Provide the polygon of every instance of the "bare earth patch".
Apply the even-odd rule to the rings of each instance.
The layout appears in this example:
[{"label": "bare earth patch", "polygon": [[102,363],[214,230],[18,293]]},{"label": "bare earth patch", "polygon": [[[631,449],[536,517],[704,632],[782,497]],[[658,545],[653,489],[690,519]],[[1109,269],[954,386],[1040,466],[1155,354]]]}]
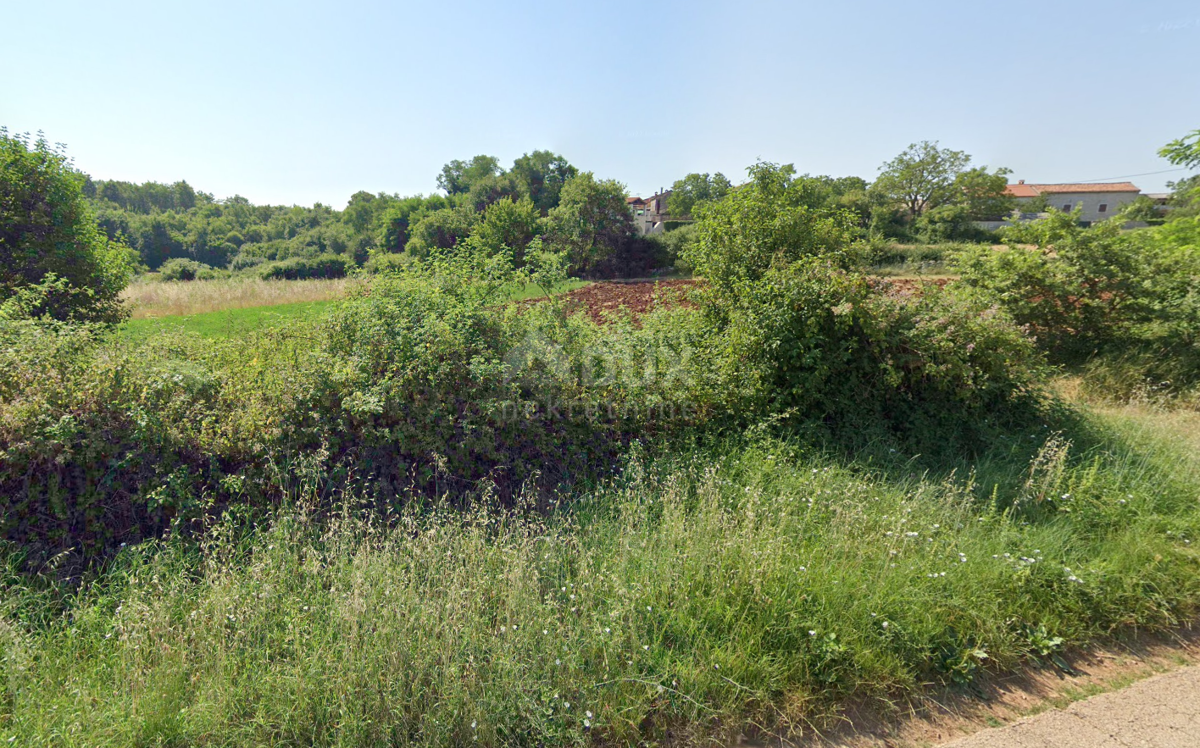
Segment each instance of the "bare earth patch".
[{"label": "bare earth patch", "polygon": [[[694,280],[667,280],[657,281],[614,282],[610,281],[595,282],[562,295],[570,311],[582,311],[600,325],[611,321],[624,312],[629,313],[634,319],[659,307],[689,306],[688,293],[702,282]],[[540,299],[529,299],[532,304]]]}]

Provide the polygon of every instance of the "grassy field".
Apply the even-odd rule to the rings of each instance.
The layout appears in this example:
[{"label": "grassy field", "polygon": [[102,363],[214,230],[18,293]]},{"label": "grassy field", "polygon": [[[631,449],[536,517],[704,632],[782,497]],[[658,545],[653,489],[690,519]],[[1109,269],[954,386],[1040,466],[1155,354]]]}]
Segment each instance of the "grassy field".
[{"label": "grassy field", "polygon": [[[123,333],[133,339],[140,339],[160,332],[179,331],[209,337],[230,337],[288,322],[317,317],[327,312],[335,302],[355,288],[354,282],[344,279],[330,280],[274,281],[236,280],[147,283],[132,286],[125,294],[133,310],[131,319],[122,326]],[[532,284],[511,290],[509,300],[518,301],[543,296],[544,290]],[[586,285],[586,281],[570,280],[554,286],[554,293],[564,293]]]},{"label": "grassy field", "polygon": [[327,301],[343,297],[359,283],[350,279],[270,281],[247,277],[209,281],[135,282],[124,291],[123,298],[132,310],[131,319],[189,316],[249,308]]},{"label": "grassy field", "polygon": [[549,514],[500,508],[483,498],[470,508],[417,505],[384,523],[348,504],[333,522],[312,518],[303,493],[265,529],[218,526],[200,546],[173,541],[130,549],[97,580],[62,598],[23,582],[6,581],[0,640],[0,737],[18,745],[556,745],[674,739],[728,738],[748,723],[795,730],[847,698],[885,703],[932,680],[967,683],[979,668],[1006,669],[1031,656],[1050,667],[1060,649],[1134,627],[1167,627],[1192,619],[1200,602],[1200,456],[1192,447],[1196,423],[1159,412],[1128,408],[1083,414],[1069,430],[1020,434],[972,463],[924,470],[915,456],[882,454],[846,461],[797,444],[766,438],[678,448],[653,458],[635,450],[613,481],[580,494]]},{"label": "grassy field", "polygon": [[123,333],[133,339],[139,339],[156,333],[176,331],[197,334],[206,337],[230,337],[295,320],[309,319],[325,312],[337,301],[328,300],[324,301],[295,302],[264,306],[232,308],[225,310],[191,314],[133,318],[122,326]]}]

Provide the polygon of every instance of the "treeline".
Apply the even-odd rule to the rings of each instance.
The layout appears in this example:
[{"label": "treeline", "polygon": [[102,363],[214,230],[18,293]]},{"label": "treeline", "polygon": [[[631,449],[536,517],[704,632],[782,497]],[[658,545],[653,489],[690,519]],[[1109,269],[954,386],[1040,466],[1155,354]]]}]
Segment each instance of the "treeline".
[{"label": "treeline", "polygon": [[196,277],[211,269],[258,272],[271,277],[304,277],[323,267],[338,275],[350,266],[385,267],[427,257],[431,251],[453,248],[468,240],[493,253],[510,251],[519,265],[532,242],[565,253],[571,270],[577,275],[602,276],[642,274],[671,261],[661,243],[638,236],[626,205],[625,186],[581,171],[561,156],[544,150],[522,155],[506,170],[495,157],[483,155],[446,164],[436,182],[446,194],[414,195],[356,192],[342,212],[319,203],[311,207],[257,206],[240,196],[218,200],[182,181],[170,185],[87,180],[84,189],[100,226],[112,240],[122,240],[135,250],[148,270],[166,269],[176,277]]},{"label": "treeline", "polygon": [[[1007,217],[1016,207],[1015,199],[1006,193],[1008,169],[973,165],[970,154],[941,147],[934,141],[911,144],[904,152],[881,166],[879,176],[873,181],[858,177],[804,176],[809,198],[825,207],[844,211],[850,215],[860,235],[878,239],[928,242],[993,240],[992,235],[974,225],[976,221],[997,220]],[[673,184],[668,208],[673,216],[691,216],[696,205],[721,198],[734,188],[722,173],[712,174],[690,174]],[[790,165],[788,175],[795,175]]]},{"label": "treeline", "polygon": [[[510,252],[519,267],[531,246],[563,254],[573,275],[593,277],[639,276],[676,264],[692,234],[687,230],[642,237],[635,228],[624,185],[580,170],[559,154],[540,150],[520,156],[506,170],[493,155],[446,163],[435,181],[440,192],[407,196],[359,191],[341,212],[320,203],[310,206],[257,206],[239,196],[219,200],[183,181],[170,184],[86,180],[82,189],[109,240],[122,240],[135,250],[146,269],[161,270],[166,278],[186,279],[227,272],[250,272],[273,278],[341,276],[356,266],[374,270],[403,265],[470,242],[492,254]],[[997,236],[978,227],[977,221],[1005,219],[1018,205],[1006,191],[1010,169],[975,165],[970,155],[929,141],[914,144],[881,166],[876,179],[804,175],[801,181],[811,204],[845,213],[858,238],[906,242],[997,242]],[[737,188],[724,174],[691,173],[673,183],[667,206],[675,226],[686,226],[706,204],[720,201]],[[1173,215],[1194,215],[1198,204],[1194,177],[1174,184]],[[1119,218],[1161,223],[1161,214],[1148,198],[1129,205]],[[782,167],[789,177],[797,174],[791,165]]]}]

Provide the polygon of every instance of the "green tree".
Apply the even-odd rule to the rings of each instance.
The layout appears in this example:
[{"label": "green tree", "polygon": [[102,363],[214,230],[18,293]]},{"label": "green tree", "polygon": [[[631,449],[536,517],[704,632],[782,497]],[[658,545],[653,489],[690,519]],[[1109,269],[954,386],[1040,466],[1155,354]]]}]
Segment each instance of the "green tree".
[{"label": "green tree", "polygon": [[500,200],[490,205],[484,212],[481,220],[472,231],[472,236],[477,239],[480,247],[494,255],[503,249],[511,250],[516,267],[523,267],[525,260],[524,256],[526,247],[541,234],[542,220],[539,212],[532,200],[524,198],[516,201],[509,199]]},{"label": "green tree", "polygon": [[391,202],[378,220],[378,230],[377,246],[386,253],[402,253],[410,238],[410,229],[418,223],[428,213],[445,208],[450,207],[450,202],[443,196],[435,194],[427,197],[419,195],[399,199]]},{"label": "green tree", "polygon": [[627,196],[623,185],[613,180],[597,180],[591,172],[581,172],[567,181],[562,190],[559,205],[550,211],[547,220],[547,236],[552,249],[566,253],[571,273],[585,275],[594,274],[621,250],[622,246],[634,239],[635,229],[625,201]]},{"label": "green tree", "polygon": [[[111,323],[119,322],[128,313],[118,297],[130,278],[134,262],[128,247],[109,240],[99,228],[81,192],[85,179],[62,153],[40,138],[31,145],[28,136],[10,136],[6,128],[0,128],[0,296],[7,297],[27,288],[42,285],[55,288],[39,311],[57,319]],[[55,279],[62,279],[66,284],[54,284]]]},{"label": "green tree", "polygon": [[485,155],[478,155],[468,162],[457,160],[452,161],[444,166],[437,180],[437,186],[446,191],[448,195],[465,194],[469,192],[473,184],[485,178],[499,175],[503,172],[496,157]]},{"label": "green tree", "polygon": [[927,210],[959,200],[961,192],[955,180],[969,167],[970,157],[965,152],[939,148],[937,142],[924,141],[910,145],[903,153],[881,166],[881,173],[872,188],[886,199],[902,206],[911,222]]},{"label": "green tree", "polygon": [[412,226],[409,239],[405,246],[405,252],[418,258],[427,256],[433,249],[450,249],[457,245],[459,241],[467,237],[478,220],[479,215],[467,207],[446,208],[428,213]]},{"label": "green tree", "polygon": [[718,200],[724,197],[732,188],[731,183],[721,172],[711,175],[707,174],[691,173],[673,183],[668,201],[668,211],[671,216],[682,218],[691,216],[695,206],[699,203]]},{"label": "green tree", "polygon": [[559,154],[539,150],[522,156],[515,160],[509,173],[523,192],[534,204],[543,216],[559,204],[560,194],[567,181],[578,174],[578,170]]},{"label": "green tree", "polygon": [[1172,191],[1168,201],[1171,211],[1166,215],[1170,219],[1175,219],[1200,215],[1200,174],[1196,174],[1177,181],[1167,183],[1167,187]]},{"label": "green tree", "polygon": [[1139,195],[1136,199],[1124,206],[1117,214],[1121,221],[1133,221],[1151,223],[1160,223],[1163,218],[1163,213],[1153,200],[1145,195]]},{"label": "green tree", "polygon": [[460,204],[466,205],[476,212],[481,212],[494,203],[508,199],[519,199],[524,193],[511,174],[503,173],[495,175],[486,176],[476,180],[472,183],[468,192],[463,195],[459,196]]},{"label": "green tree", "polygon": [[967,169],[956,176],[954,182],[956,192],[950,200],[955,203],[961,200],[966,209],[965,216],[972,221],[1000,220],[1010,215],[1016,206],[1015,198],[1007,193],[1009,169],[1000,167],[993,172],[989,172],[986,166]]},{"label": "green tree", "polygon": [[747,284],[755,284],[774,266],[814,257],[826,258],[838,264],[848,265],[851,258],[847,253],[853,233],[851,214],[828,205],[826,192],[819,179],[794,176],[794,167],[761,162],[749,168],[750,182],[730,192],[724,200],[698,205],[694,238],[684,248],[684,260],[705,278],[720,297],[731,298],[744,294]]},{"label": "green tree", "polygon": [[342,215],[343,221],[350,226],[352,230],[358,233],[366,233],[374,224],[380,213],[387,208],[389,201],[385,195],[376,196],[366,191],[359,191],[352,195]]}]

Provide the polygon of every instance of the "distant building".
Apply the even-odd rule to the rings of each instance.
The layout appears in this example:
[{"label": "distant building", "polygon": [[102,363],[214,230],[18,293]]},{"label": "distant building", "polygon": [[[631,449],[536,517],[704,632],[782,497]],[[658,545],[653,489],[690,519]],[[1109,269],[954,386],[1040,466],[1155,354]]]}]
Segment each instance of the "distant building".
[{"label": "distant building", "polygon": [[1141,193],[1140,189],[1130,182],[1106,183],[1028,184],[1023,180],[1007,186],[1006,193],[1016,198],[1018,209],[1044,196],[1049,207],[1065,212],[1081,209],[1080,222],[1087,224],[1111,218],[1125,205],[1134,201]]},{"label": "distant building", "polygon": [[671,219],[667,207],[671,191],[665,191],[661,191],[646,200],[639,197],[630,197],[626,201],[633,215],[634,223],[639,233],[645,235],[665,231],[665,223]]},{"label": "distant building", "polygon": [[1153,202],[1158,212],[1163,215],[1169,212],[1174,207],[1169,203],[1173,193],[1146,193],[1145,196]]}]

